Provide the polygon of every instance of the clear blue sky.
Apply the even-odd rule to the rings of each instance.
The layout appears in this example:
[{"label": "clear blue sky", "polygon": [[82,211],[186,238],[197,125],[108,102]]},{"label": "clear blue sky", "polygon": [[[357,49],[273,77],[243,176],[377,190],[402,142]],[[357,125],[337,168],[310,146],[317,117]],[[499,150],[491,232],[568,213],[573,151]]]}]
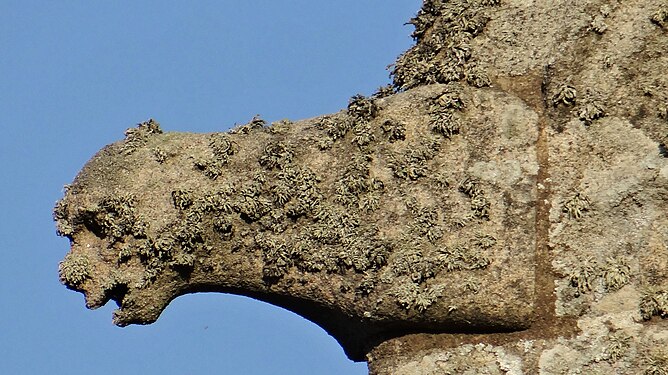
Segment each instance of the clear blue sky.
[{"label": "clear blue sky", "polygon": [[123,137],[123,130],[153,116],[166,131],[210,132],[223,131],[260,113],[267,121],[307,118],[344,109],[350,96],[359,93],[367,95],[390,81],[385,67],[411,45],[411,27],[402,25],[419,10],[420,0],[170,1],[52,1],[0,0],[0,166],[2,170],[0,221],[0,374],[366,374],[366,364],[349,362],[338,344],[319,327],[292,313],[255,300],[222,294],[199,294],[177,298],[154,325],[119,328],[111,324],[112,303],[96,311],[86,310],[82,296],[58,284],[57,265],[68,250],[68,240],[56,237],[51,215],[52,206],[62,195],[62,189],[98,149]]}]

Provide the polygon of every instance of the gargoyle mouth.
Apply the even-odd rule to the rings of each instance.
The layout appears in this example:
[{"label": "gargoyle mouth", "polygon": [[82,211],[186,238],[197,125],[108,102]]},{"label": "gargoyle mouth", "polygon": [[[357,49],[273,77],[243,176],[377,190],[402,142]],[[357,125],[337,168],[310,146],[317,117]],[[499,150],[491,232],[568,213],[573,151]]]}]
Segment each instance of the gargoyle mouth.
[{"label": "gargoyle mouth", "polygon": [[86,307],[92,310],[95,310],[106,305],[111,299],[115,302],[119,308],[121,307],[128,291],[127,285],[119,284],[108,289],[88,288],[85,285],[73,287],[68,285],[69,288],[84,294],[86,303]]},{"label": "gargoyle mouth", "polygon": [[114,300],[119,308],[113,311],[113,324],[122,327],[134,324],[144,325],[154,323],[171,300],[170,295],[162,295],[154,290],[129,288],[127,284],[118,284],[108,291],[109,300]]},{"label": "gargoyle mouth", "polygon": [[126,295],[128,294],[129,290],[128,286],[125,284],[116,284],[110,289],[106,291],[107,301],[113,300],[119,308],[122,308],[124,304]]},{"label": "gargoyle mouth", "polygon": [[112,320],[115,325],[123,327],[133,323],[137,323],[137,319],[132,317],[137,315],[133,308],[135,308],[128,286],[124,284],[119,284],[108,290],[109,299],[114,301],[118,308],[114,311]]}]

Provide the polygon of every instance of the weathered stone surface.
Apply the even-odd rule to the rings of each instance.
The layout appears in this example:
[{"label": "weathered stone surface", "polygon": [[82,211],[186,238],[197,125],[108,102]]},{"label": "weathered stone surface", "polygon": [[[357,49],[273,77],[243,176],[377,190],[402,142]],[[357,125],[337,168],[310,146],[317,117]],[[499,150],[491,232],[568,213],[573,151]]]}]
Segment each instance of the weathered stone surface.
[{"label": "weathered stone surface", "polygon": [[[373,342],[412,331],[510,331],[527,328],[533,312],[534,238],[537,163],[535,155],[536,117],[521,101],[493,90],[482,92],[453,84],[424,87],[390,97],[362,101],[375,107],[374,118],[361,119],[347,113],[278,126],[224,134],[161,134],[153,121],[139,125],[125,141],[106,147],[88,163],[72,185],[57,210],[62,232],[72,237],[72,251],[61,267],[65,284],[86,294],[88,307],[98,307],[113,298],[121,305],[114,318],[117,325],[153,322],[171,300],[181,294],[213,290],[248,295],[286,307],[320,324],[339,340],[351,357],[361,359]],[[470,107],[464,114],[447,114],[463,126],[486,115],[505,119],[501,126],[484,120],[445,136],[432,130],[435,115],[449,110],[437,101],[444,95]],[[329,149],[321,150],[320,142],[327,137],[328,126],[347,126],[349,134],[333,141]],[[390,141],[386,130],[390,122],[404,128],[404,138]],[[86,276],[69,276],[69,270],[84,260]],[[356,134],[373,139],[361,147]]]},{"label": "weathered stone surface", "polygon": [[400,57],[393,69],[395,88],[384,88],[371,98],[353,97],[347,111],[307,120],[275,123],[267,128],[259,118],[226,134],[163,133],[152,120],[128,131],[125,140],[104,148],[85,166],[54,211],[60,233],[72,239],[72,249],[60,267],[63,284],[86,295],[87,307],[96,308],[113,299],[120,305],[113,319],[119,325],[152,323],[172,299],[189,292],[212,291],[241,294],[283,306],[319,324],[339,341],[351,359],[368,361],[371,374],[569,374],[573,373],[668,374],[668,233],[668,89],[668,4],[664,1],[429,1],[414,19],[416,45]]}]

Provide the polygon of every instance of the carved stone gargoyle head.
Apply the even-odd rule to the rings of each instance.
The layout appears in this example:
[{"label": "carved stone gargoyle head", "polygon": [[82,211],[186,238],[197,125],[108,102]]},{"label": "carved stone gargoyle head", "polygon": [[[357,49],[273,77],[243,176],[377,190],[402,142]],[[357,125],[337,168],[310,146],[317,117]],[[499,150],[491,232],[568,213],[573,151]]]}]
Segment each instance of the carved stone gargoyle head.
[{"label": "carved stone gargoyle head", "polygon": [[[520,330],[530,325],[533,306],[534,209],[537,166],[533,149],[536,138],[535,114],[518,100],[493,90],[482,91],[455,84],[429,86],[387,96],[353,97],[346,112],[293,123],[284,120],[267,127],[259,118],[228,132],[207,134],[164,133],[152,119],[126,132],[126,140],[105,147],[84,167],[54,211],[59,233],[71,239],[71,250],[60,266],[60,278],[67,287],[85,294],[87,308],[98,308],[113,299],[120,307],[114,314],[115,325],[146,324],[155,321],[173,298],[188,293],[217,291],[248,296],[286,308],[318,324],[337,339],[351,359],[360,361],[377,342],[409,332],[487,332]],[[483,111],[508,120],[504,124],[470,123],[466,119]]]}]

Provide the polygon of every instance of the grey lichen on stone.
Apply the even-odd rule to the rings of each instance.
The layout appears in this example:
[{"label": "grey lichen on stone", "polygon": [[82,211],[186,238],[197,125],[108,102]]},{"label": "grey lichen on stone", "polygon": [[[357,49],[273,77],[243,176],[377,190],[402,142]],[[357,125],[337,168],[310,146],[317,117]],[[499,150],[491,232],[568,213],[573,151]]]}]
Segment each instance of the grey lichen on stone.
[{"label": "grey lichen on stone", "polygon": [[648,320],[654,316],[658,316],[664,318],[668,317],[668,288],[663,288],[655,286],[648,286],[644,292],[640,301],[640,313],[643,319]]},{"label": "grey lichen on stone", "polygon": [[85,280],[91,276],[91,265],[86,256],[69,253],[60,264],[59,271],[60,279],[62,283],[75,287],[80,285]]},{"label": "grey lichen on stone", "polygon": [[598,274],[598,266],[593,259],[587,257],[582,260],[572,272],[569,276],[570,285],[575,289],[574,295],[577,297],[587,292],[592,290],[592,285]]},{"label": "grey lichen on stone", "polygon": [[584,104],[578,112],[578,118],[586,124],[584,125],[590,125],[593,121],[601,118],[605,116],[605,112],[601,105],[595,102],[589,102]]},{"label": "grey lichen on stone", "polygon": [[163,163],[167,160],[168,156],[166,152],[159,148],[156,148],[152,150],[155,157],[156,161],[162,164]]},{"label": "grey lichen on stone", "polygon": [[500,1],[490,1],[486,0],[442,2],[427,0],[416,16],[408,22],[416,26],[412,36],[417,41],[416,45],[398,58],[391,71],[395,87],[401,90],[406,90],[420,85],[438,83],[446,83],[466,79],[468,83],[476,87],[489,86],[490,82],[485,72],[476,65],[471,52],[471,41],[483,31],[490,17],[485,13],[489,7],[498,5]]},{"label": "grey lichen on stone", "polygon": [[240,125],[235,126],[234,128],[229,131],[229,134],[242,135],[247,135],[252,133],[258,130],[264,129],[266,125],[266,121],[258,114],[253,117],[248,123]]},{"label": "grey lichen on stone", "polygon": [[662,28],[666,26],[666,21],[668,21],[668,5],[664,4],[663,4],[652,14],[651,19],[651,21]]},{"label": "grey lichen on stone", "polygon": [[448,139],[459,133],[461,128],[461,122],[458,117],[459,116],[457,112],[464,109],[464,104],[462,99],[457,91],[457,88],[453,86],[452,91],[448,90],[434,100],[430,108],[430,114],[432,118],[432,131],[443,136]]},{"label": "grey lichen on stone", "polygon": [[553,105],[556,106],[561,105],[572,106],[576,103],[577,97],[577,92],[576,88],[568,84],[561,84],[557,89],[555,93],[552,98]]},{"label": "grey lichen on stone", "polygon": [[657,113],[658,117],[664,120],[668,121],[668,100],[666,100],[665,103],[660,103],[657,109]]},{"label": "grey lichen on stone", "polygon": [[476,180],[466,176],[459,184],[459,190],[465,194],[466,196],[470,198],[470,205],[473,217],[479,219],[489,219],[490,203],[486,197],[484,191],[480,185]]},{"label": "grey lichen on stone", "polygon": [[631,268],[625,259],[618,257],[609,257],[603,262],[598,262],[590,257],[586,257],[580,260],[577,265],[573,268],[569,276],[570,285],[574,288],[574,296],[577,297],[598,288],[600,286],[607,292],[611,293],[620,289],[629,283],[632,275]]},{"label": "grey lichen on stone", "polygon": [[388,140],[392,143],[398,141],[404,141],[406,137],[406,128],[405,124],[404,124],[392,119],[387,119],[380,127],[387,136]]},{"label": "grey lichen on stone", "polygon": [[283,134],[288,131],[293,124],[293,122],[288,119],[284,119],[274,122],[271,123],[271,124],[267,129],[268,132],[272,134]]},{"label": "grey lichen on stone", "polygon": [[152,135],[163,133],[159,123],[152,119],[147,120],[147,121],[140,123],[134,128],[128,128],[125,132],[125,143],[123,147],[123,152],[130,154],[137,148],[146,144],[148,138]]},{"label": "grey lichen on stone", "polygon": [[613,292],[620,289],[631,281],[631,268],[626,260],[622,258],[607,257],[604,269],[602,271],[602,277],[607,290]]},{"label": "grey lichen on stone", "polygon": [[588,197],[581,192],[577,192],[567,201],[564,204],[562,211],[567,214],[570,219],[579,219],[583,216],[585,212],[589,211],[591,207],[591,203]]},{"label": "grey lichen on stone", "polygon": [[412,180],[414,181],[427,176],[431,173],[428,166],[428,162],[434,158],[440,149],[441,145],[441,140],[432,136],[423,136],[416,142],[412,142],[404,149],[399,153],[390,155],[388,164],[393,172],[395,177],[405,180]]},{"label": "grey lichen on stone", "polygon": [[56,204],[53,211],[53,218],[57,225],[56,232],[59,236],[67,237],[72,235],[74,231],[73,223],[70,223],[67,217],[67,208],[65,205],[65,201],[61,199]]}]

